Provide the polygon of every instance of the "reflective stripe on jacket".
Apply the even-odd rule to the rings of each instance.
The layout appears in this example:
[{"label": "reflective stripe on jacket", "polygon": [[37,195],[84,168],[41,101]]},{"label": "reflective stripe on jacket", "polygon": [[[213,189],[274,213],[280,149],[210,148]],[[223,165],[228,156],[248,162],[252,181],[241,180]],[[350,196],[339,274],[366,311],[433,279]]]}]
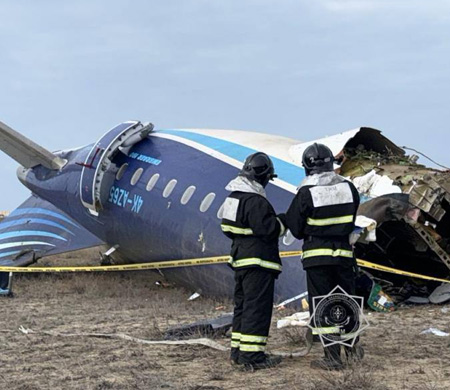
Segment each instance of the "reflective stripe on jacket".
[{"label": "reflective stripe on jacket", "polygon": [[354,223],[359,205],[359,195],[353,184],[333,172],[327,172],[307,178],[294,198],[284,218],[285,223],[295,237],[303,240],[303,266],[306,267],[338,264],[354,264],[355,260],[352,247],[349,242],[349,235],[354,229]]},{"label": "reflective stripe on jacket", "polygon": [[235,270],[256,267],[260,267],[272,272],[277,273],[281,273],[281,261],[279,256],[278,241],[280,233],[284,231],[284,227],[282,223],[278,218],[273,208],[267,199],[263,196],[259,194],[240,191],[233,191],[225,201],[223,211],[223,217],[221,225],[221,229],[226,236],[233,240],[231,249],[229,265]]}]

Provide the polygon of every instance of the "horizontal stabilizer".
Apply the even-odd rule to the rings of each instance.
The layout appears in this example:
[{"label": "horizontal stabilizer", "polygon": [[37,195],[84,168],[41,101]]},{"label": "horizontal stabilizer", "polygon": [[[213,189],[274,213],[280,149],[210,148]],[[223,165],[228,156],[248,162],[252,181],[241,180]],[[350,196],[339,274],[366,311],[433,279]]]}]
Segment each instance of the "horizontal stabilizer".
[{"label": "horizontal stabilizer", "polygon": [[49,169],[60,169],[65,165],[66,161],[47,150],[11,128],[2,122],[0,122],[0,149],[19,163],[26,168],[31,168],[38,165],[42,165]]},{"label": "horizontal stabilizer", "polygon": [[62,211],[43,199],[35,196],[31,197],[0,222],[0,266],[24,266],[32,263],[39,258],[62,253],[103,245],[103,241],[88,231]]}]

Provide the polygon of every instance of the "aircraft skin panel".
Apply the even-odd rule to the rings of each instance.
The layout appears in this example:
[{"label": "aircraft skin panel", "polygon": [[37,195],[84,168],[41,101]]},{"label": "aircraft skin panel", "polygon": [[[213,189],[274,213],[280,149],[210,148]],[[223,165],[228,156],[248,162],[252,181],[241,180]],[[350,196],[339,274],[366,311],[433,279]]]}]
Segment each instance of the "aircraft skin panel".
[{"label": "aircraft skin panel", "polygon": [[103,244],[103,242],[88,232],[79,224],[73,221],[69,216],[46,201],[36,196],[32,196],[6,218],[0,222],[0,265],[20,266],[29,264],[36,258],[82,249]]}]

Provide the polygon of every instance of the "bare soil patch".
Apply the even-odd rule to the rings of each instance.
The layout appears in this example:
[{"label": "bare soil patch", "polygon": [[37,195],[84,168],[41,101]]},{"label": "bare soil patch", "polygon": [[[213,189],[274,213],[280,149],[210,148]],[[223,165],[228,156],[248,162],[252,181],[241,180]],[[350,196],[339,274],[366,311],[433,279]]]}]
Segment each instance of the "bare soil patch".
[{"label": "bare soil patch", "polygon": [[[366,351],[366,358],[361,364],[339,373],[320,372],[309,368],[310,361],[321,356],[321,348],[317,345],[306,358],[285,359],[278,368],[256,372],[242,372],[231,367],[226,353],[199,346],[149,346],[123,340],[82,337],[63,337],[44,335],[42,331],[66,333],[123,333],[143,339],[162,340],[165,329],[172,325],[183,324],[232,311],[231,301],[201,297],[193,301],[186,300],[192,293],[176,286],[162,287],[154,283],[162,278],[152,271],[102,274],[19,275],[15,279],[15,299],[0,299],[0,389],[175,389],[198,390],[243,389],[308,389],[312,390],[343,389],[366,389],[370,390],[401,389],[425,390],[450,388],[450,338],[419,334],[422,330],[433,327],[450,333],[450,311],[442,312],[443,306],[425,306],[401,309],[391,314],[368,312],[371,326],[363,336],[362,343]],[[276,330],[274,320],[288,313],[275,313],[269,348],[279,351],[293,351],[302,348],[302,330]],[[18,330],[20,326],[34,330],[35,334],[25,335]],[[228,346],[229,338],[220,338],[218,342]],[[92,254],[84,252],[82,256],[85,263]]]}]

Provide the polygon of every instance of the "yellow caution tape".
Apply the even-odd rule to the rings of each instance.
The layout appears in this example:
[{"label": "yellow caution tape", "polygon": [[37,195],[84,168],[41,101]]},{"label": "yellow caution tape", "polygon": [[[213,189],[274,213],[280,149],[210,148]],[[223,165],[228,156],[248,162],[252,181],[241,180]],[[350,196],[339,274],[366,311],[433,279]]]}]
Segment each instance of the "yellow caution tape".
[{"label": "yellow caution tape", "polygon": [[[51,273],[74,272],[98,272],[121,271],[132,271],[158,269],[194,266],[228,263],[229,256],[217,256],[213,257],[196,258],[180,260],[171,260],[159,262],[121,265],[101,266],[47,267],[0,267],[0,272],[27,273]],[[405,276],[422,279],[447,283],[450,283],[450,280],[433,277],[404,271],[389,267],[384,266],[359,259],[357,260],[358,265],[362,267]],[[300,256],[303,251],[286,251],[279,254],[283,258]]]},{"label": "yellow caution tape", "polygon": [[122,265],[100,266],[79,266],[73,267],[69,266],[59,267],[0,267],[0,272],[30,273],[73,272],[97,272],[120,271],[131,271],[156,269],[182,267],[222,263],[228,262],[230,256],[223,256],[221,257],[213,257],[168,261]]},{"label": "yellow caution tape", "polygon": [[[231,257],[228,256],[218,256],[214,257],[195,258],[180,260],[169,260],[160,262],[142,263],[122,265],[100,266],[75,266],[53,267],[36,267],[32,266],[28,267],[0,267],[0,272],[29,273],[43,273],[78,272],[97,272],[120,271],[131,271],[169,268],[193,266],[227,263]],[[281,252],[279,257],[292,257],[301,255],[303,251],[292,251],[288,252]]]},{"label": "yellow caution tape", "polygon": [[422,279],[447,283],[450,283],[450,280],[433,277],[404,271],[389,267],[365,261],[366,260],[357,259],[357,262],[360,267],[368,268],[385,272],[392,273],[405,276]]}]

